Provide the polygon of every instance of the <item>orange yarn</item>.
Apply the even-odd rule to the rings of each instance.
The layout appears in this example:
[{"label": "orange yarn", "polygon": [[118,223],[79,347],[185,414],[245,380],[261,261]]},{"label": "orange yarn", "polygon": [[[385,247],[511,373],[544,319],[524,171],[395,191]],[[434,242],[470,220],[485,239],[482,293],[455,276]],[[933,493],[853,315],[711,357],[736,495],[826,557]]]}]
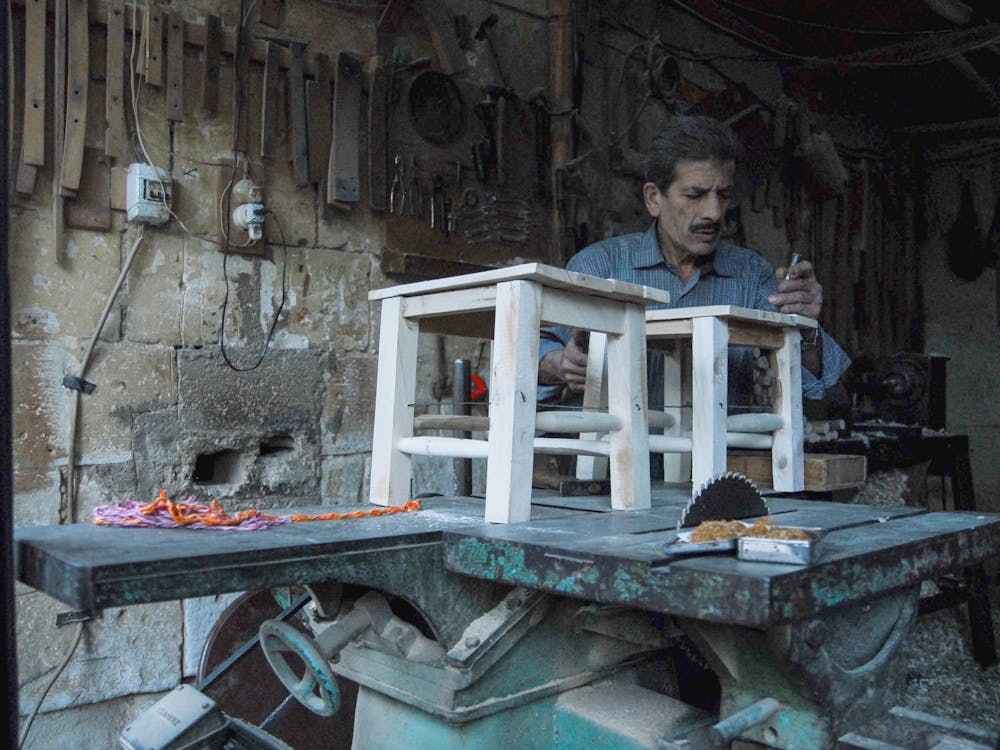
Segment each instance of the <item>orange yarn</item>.
[{"label": "orange yarn", "polygon": [[212,499],[210,506],[194,503],[175,502],[167,498],[166,490],[161,490],[158,499],[140,509],[144,515],[152,515],[164,509],[178,525],[188,525],[199,521],[207,526],[233,526],[255,518],[263,518],[274,520],[285,518],[295,522],[302,521],[349,519],[398,513],[419,510],[421,501],[412,500],[400,507],[394,506],[348,512],[334,512],[316,515],[296,514],[283,517],[264,513],[257,510],[242,511],[234,515],[229,515],[218,500]]}]

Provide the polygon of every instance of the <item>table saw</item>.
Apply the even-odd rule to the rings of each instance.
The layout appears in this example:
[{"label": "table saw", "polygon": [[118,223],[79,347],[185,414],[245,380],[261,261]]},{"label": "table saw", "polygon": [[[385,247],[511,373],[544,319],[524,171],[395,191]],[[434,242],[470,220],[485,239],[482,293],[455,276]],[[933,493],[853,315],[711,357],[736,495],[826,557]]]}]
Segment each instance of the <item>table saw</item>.
[{"label": "table saw", "polygon": [[[805,564],[747,561],[732,553],[670,555],[691,491],[654,484],[652,509],[612,512],[608,496],[567,497],[535,492],[531,521],[504,525],[484,524],[482,499],[427,497],[418,511],[362,519],[292,523],[254,532],[100,527],[88,524],[16,529],[17,578],[72,607],[87,610],[297,584],[313,595],[300,628],[274,619],[260,627],[264,651],[293,696],[320,715],[335,713],[345,679],[358,685],[352,748],[364,748],[705,748],[732,747],[814,750],[863,747],[865,727],[884,718],[897,699],[902,675],[897,650],[915,618],[920,583],[1000,553],[1000,515],[860,506],[784,497],[767,498],[769,514],[782,525],[822,531],[823,548]],[[718,680],[717,701],[711,705],[692,697],[678,664],[682,658],[707,666]],[[184,747],[188,744],[152,744],[138,719],[124,734],[122,747]],[[972,739],[969,747],[998,747],[996,733]],[[237,747],[276,747],[257,735]]]}]

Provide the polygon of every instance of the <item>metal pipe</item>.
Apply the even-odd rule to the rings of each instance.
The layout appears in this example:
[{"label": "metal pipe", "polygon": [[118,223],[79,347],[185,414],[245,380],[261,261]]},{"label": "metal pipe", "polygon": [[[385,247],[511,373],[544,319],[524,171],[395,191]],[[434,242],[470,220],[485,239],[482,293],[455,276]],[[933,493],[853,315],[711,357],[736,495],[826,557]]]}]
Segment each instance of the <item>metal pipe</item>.
[{"label": "metal pipe", "polygon": [[[471,376],[469,360],[459,358],[454,361],[452,396],[453,396],[453,414],[467,416],[471,413]],[[471,459],[467,458],[455,458],[454,463],[455,485],[457,496],[470,496],[472,492]],[[471,433],[466,431],[458,431],[458,437],[466,439],[471,437]]]},{"label": "metal pipe", "polygon": [[[12,428],[12,387],[10,345],[9,250],[9,179],[10,175],[9,152],[9,79],[4,73],[0,78],[0,153],[0,264],[0,556],[0,587],[3,604],[0,614],[0,624],[4,663],[3,700],[6,718],[5,740],[0,745],[13,748],[17,746],[18,712],[18,688],[16,654],[13,537]],[[0,50],[7,51],[10,39],[9,12],[4,12],[0,21]]]}]

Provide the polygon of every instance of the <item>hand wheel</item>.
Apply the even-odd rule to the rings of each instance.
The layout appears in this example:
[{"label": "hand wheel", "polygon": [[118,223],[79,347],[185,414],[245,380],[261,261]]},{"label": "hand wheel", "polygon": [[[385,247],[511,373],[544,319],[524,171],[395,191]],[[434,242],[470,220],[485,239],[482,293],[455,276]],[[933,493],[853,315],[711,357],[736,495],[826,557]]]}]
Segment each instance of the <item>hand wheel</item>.
[{"label": "hand wheel", "polygon": [[[267,660],[278,677],[293,697],[313,712],[321,716],[331,716],[339,710],[340,694],[335,679],[327,661],[319,652],[312,638],[284,622],[268,620],[260,626],[260,642]],[[289,652],[303,661],[304,673],[299,678],[286,656]]]}]

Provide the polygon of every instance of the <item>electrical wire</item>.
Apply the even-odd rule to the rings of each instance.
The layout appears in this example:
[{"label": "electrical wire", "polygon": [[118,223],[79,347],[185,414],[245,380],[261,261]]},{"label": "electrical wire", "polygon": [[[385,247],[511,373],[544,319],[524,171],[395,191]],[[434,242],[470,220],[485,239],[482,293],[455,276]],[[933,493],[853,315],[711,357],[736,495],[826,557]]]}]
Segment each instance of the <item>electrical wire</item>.
[{"label": "electrical wire", "polygon": [[44,701],[55,682],[69,663],[81,640],[85,622],[81,620],[77,624],[76,632],[70,645],[66,652],[62,661],[50,678],[36,704],[26,719],[18,744],[19,749],[23,748],[33,723],[39,712]]},{"label": "electrical wire", "polygon": [[[745,35],[703,14],[680,0],[672,0],[674,4],[709,25],[756,48],[762,49],[773,54],[779,59],[794,60],[821,65],[864,68],[884,68],[907,67],[930,64],[952,58],[997,43],[1000,39],[1000,34],[985,40],[970,42],[951,48],[945,53],[931,52],[920,55],[913,54],[907,60],[898,61],[880,60],[864,60],[849,56],[822,57],[797,54],[778,49],[758,40]],[[940,36],[943,40],[955,32],[945,32]]]},{"label": "electrical wire", "polygon": [[231,361],[225,345],[225,322],[227,313],[230,288],[226,269],[229,252],[225,254],[223,260],[223,273],[225,281],[225,293],[222,308],[220,334],[220,349],[224,359],[230,368],[239,372],[244,372],[253,370],[260,366],[267,352],[279,319],[287,300],[287,275],[288,253],[286,241],[281,224],[274,212],[268,209],[264,212],[272,217],[277,227],[281,241],[283,254],[281,287],[282,291],[280,301],[257,359],[252,365],[245,367],[238,367]]},{"label": "electrical wire", "polygon": [[857,35],[866,36],[899,37],[906,37],[941,34],[944,30],[938,29],[899,31],[857,28],[853,27],[842,27],[823,23],[806,21],[756,8],[746,6],[733,0],[714,0],[717,4],[727,6],[748,13],[801,26]]}]

